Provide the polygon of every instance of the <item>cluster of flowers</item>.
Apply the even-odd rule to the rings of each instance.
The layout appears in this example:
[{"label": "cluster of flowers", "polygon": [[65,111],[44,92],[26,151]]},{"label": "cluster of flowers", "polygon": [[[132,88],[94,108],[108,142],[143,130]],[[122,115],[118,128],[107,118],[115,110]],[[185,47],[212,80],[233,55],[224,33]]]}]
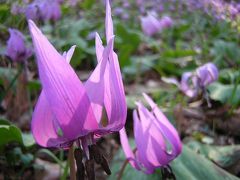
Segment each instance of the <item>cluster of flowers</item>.
[{"label": "cluster of flowers", "polygon": [[[138,170],[142,170],[146,173],[153,173],[155,169],[166,165],[180,154],[181,150],[181,142],[177,132],[150,97],[144,94],[145,98],[152,110],[150,111],[140,102],[136,103],[138,108],[134,112],[133,116],[134,122],[134,133],[136,142],[137,150],[135,154],[131,151],[124,128],[127,112],[127,108],[124,89],[117,54],[113,51],[114,42],[113,25],[109,0],[106,0],[106,8],[105,27],[107,44],[105,48],[97,32],[95,35],[95,41],[97,65],[86,82],[81,82],[71,66],[70,61],[76,47],[73,45],[69,51],[60,55],[32,20],[28,20],[29,28],[35,50],[40,79],[42,84],[42,90],[34,110],[31,127],[33,136],[38,144],[44,147],[51,147],[68,149],[75,144],[82,150],[87,159],[91,158],[91,153],[97,139],[106,134],[120,131],[121,141],[124,151],[132,166]],[[21,61],[25,60],[31,55],[31,51],[25,45],[23,35],[18,31],[14,29],[9,29],[10,37],[7,43],[8,46],[6,54],[14,61]],[[171,149],[167,146],[170,142]]]},{"label": "cluster of flowers", "polygon": [[60,19],[61,15],[61,10],[60,3],[62,3],[62,1],[60,0],[50,0],[52,1],[44,0],[35,0],[29,4],[27,0],[22,6],[16,3],[12,5],[11,12],[16,15],[19,14],[25,14],[26,18],[28,19],[35,20],[33,21],[39,20],[43,21],[50,20],[56,21],[56,20]]},{"label": "cluster of flowers", "polygon": [[233,1],[229,2],[222,0],[186,0],[188,1],[183,1],[183,2],[187,7],[189,11],[193,11],[198,9],[203,11],[208,14],[216,18],[216,19],[225,20],[229,19],[234,20],[239,16],[240,10],[240,3],[234,2]]}]

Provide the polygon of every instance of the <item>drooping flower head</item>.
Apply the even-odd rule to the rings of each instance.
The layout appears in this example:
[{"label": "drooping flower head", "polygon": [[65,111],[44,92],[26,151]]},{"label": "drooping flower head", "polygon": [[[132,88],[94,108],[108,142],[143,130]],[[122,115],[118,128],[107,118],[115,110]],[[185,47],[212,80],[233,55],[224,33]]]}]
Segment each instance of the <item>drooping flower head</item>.
[{"label": "drooping flower head", "polygon": [[149,174],[153,173],[157,168],[166,166],[181,153],[182,145],[178,134],[176,130],[166,117],[157,106],[150,97],[143,93],[145,99],[151,108],[151,112],[139,102],[137,102],[137,110],[134,110],[133,114],[134,126],[134,135],[136,146],[136,151],[134,154],[129,145],[126,133],[124,127],[120,132],[120,138],[123,150],[132,167],[138,170],[141,170],[146,173]]},{"label": "drooping flower head", "polygon": [[10,37],[7,42],[7,46],[6,55],[12,59],[10,60],[17,62],[21,62],[27,59],[32,55],[32,51],[28,48],[26,46],[24,41],[24,37],[22,33],[19,31],[15,29],[9,29]]},{"label": "drooping flower head", "polygon": [[[31,20],[29,20],[29,27],[34,44],[40,78],[43,88],[34,111],[32,121],[32,132],[34,137],[38,144],[45,147],[69,147],[76,139],[85,151],[94,141],[93,136],[100,136],[107,133],[118,131],[124,126],[126,118],[126,111],[127,109],[121,74],[118,61],[117,56],[113,49],[114,38],[113,33],[113,26],[111,16],[111,11],[109,1],[106,2],[106,20],[105,24],[106,28],[107,46],[103,46],[99,36],[96,33],[96,52],[98,63],[88,80],[83,84],[79,79],[69,63],[74,50],[74,46],[69,52],[62,55],[58,53],[48,40]],[[104,112],[106,112],[106,119],[102,120]]]},{"label": "drooping flower head", "polygon": [[218,79],[218,70],[216,66],[212,63],[207,63],[202,66],[198,67],[195,72],[185,72],[182,76],[181,82],[180,84],[180,88],[186,95],[190,97],[194,97],[198,95],[200,91],[201,91],[207,86]]}]

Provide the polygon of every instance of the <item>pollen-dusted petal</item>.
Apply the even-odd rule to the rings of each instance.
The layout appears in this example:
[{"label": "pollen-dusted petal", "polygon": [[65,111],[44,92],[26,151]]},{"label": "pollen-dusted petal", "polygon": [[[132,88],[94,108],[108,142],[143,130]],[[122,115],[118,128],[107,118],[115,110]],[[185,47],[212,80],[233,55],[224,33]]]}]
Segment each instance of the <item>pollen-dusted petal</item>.
[{"label": "pollen-dusted petal", "polygon": [[[109,42],[107,46],[104,50],[100,61],[97,65],[97,67],[96,67],[91,75],[84,85],[89,98],[91,102],[91,105],[95,115],[97,122],[99,123],[101,119],[103,106],[104,106],[104,91],[105,93],[104,87],[105,89],[104,82],[104,75],[106,67],[106,65],[108,61],[109,54],[113,47],[114,37],[112,37]],[[97,94],[96,92],[97,89]]]},{"label": "pollen-dusted petal", "polygon": [[125,128],[123,128],[119,131],[120,137],[120,139],[123,150],[126,156],[129,161],[129,162],[132,166],[133,167],[139,170],[140,170],[140,168],[136,161],[135,156],[133,153],[133,151],[132,151],[130,146],[128,140]]},{"label": "pollen-dusted petal", "polygon": [[40,145],[44,147],[58,147],[63,143],[67,141],[64,137],[60,137],[58,133],[58,130],[56,126],[54,126],[54,118],[55,118],[48,103],[44,92],[42,91],[40,95],[37,103],[34,110],[31,125],[31,130],[34,138],[36,142]]},{"label": "pollen-dusted petal", "polygon": [[72,68],[65,60],[55,49],[41,32],[31,20],[29,20],[29,27],[32,37],[36,55],[39,72],[40,79],[48,102],[52,112],[57,120],[63,132],[65,137],[69,139],[74,139],[82,135],[86,134],[90,131],[95,130],[98,126],[94,114],[90,105],[90,102],[83,85]]},{"label": "pollen-dusted petal", "polygon": [[113,35],[113,24],[111,14],[111,9],[109,0],[106,0],[106,13],[105,22],[106,38],[108,43],[109,41]]}]

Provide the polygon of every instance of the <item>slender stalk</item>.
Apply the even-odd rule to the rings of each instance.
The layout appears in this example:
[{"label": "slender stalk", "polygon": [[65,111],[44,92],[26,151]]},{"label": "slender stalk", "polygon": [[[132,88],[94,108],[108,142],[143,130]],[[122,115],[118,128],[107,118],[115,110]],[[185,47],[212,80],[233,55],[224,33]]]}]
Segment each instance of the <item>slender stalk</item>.
[{"label": "slender stalk", "polygon": [[76,180],[76,171],[75,166],[74,151],[74,145],[72,145],[69,150],[68,158],[70,166],[70,180]]},{"label": "slender stalk", "polygon": [[[122,178],[123,173],[129,161],[130,160],[126,159],[123,164],[120,170],[118,175],[117,180],[121,180]],[[137,148],[134,148],[133,151],[134,155],[137,150]]]},{"label": "slender stalk", "polygon": [[121,168],[118,175],[117,180],[121,180],[122,178],[123,173],[127,165],[129,160],[127,158],[124,162],[124,163]]}]

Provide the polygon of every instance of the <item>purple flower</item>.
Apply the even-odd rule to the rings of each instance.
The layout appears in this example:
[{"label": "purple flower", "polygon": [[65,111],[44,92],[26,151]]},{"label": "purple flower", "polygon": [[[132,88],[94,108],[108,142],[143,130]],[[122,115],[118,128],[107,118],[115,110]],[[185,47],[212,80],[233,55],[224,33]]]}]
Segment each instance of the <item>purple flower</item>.
[{"label": "purple flower", "polygon": [[56,20],[60,19],[61,15],[61,13],[60,2],[56,0],[50,0],[52,1],[44,0],[42,1],[36,0],[34,1],[26,7],[25,14],[27,18],[27,19],[36,20],[52,20],[56,21]]},{"label": "purple flower", "polygon": [[144,33],[145,34],[149,36],[151,36],[160,31],[161,27],[161,25],[158,19],[153,15],[149,13],[148,14],[148,15],[144,17],[141,17],[141,23],[142,29]]},{"label": "purple flower", "polygon": [[189,72],[184,73],[182,76],[181,82],[180,84],[180,88],[186,95],[190,97],[194,97],[198,95],[200,91],[210,84],[218,79],[218,70],[216,66],[212,63],[206,63],[208,64],[204,64],[204,65],[197,68],[195,73]]},{"label": "purple flower", "polygon": [[168,16],[165,16],[161,18],[160,23],[162,28],[164,29],[165,28],[169,28],[173,26],[173,22],[172,18]]},{"label": "purple flower", "polygon": [[148,13],[148,15],[144,17],[141,17],[141,23],[142,29],[145,35],[151,36],[157,33],[158,32],[162,31],[163,29],[171,27],[173,25],[173,21],[169,16],[165,16],[159,20],[160,19],[157,19],[155,14],[154,12],[152,13]]},{"label": "purple flower", "polygon": [[40,18],[40,10],[38,4],[35,2],[33,2],[27,6],[25,10],[25,15],[27,19],[35,20],[39,20]]},{"label": "purple flower", "polygon": [[[29,27],[34,44],[40,78],[43,88],[34,111],[32,121],[32,133],[37,143],[45,147],[61,147],[68,148],[75,141],[82,146],[88,157],[88,145],[94,144],[94,137],[120,130],[124,126],[126,118],[126,111],[127,109],[121,74],[119,66],[117,56],[113,50],[113,44],[114,40],[112,22],[109,2],[107,0],[106,7],[106,23],[107,47],[103,46],[98,35],[96,35],[96,49],[98,64],[87,81],[83,84],[79,79],[77,75],[72,68],[69,63],[74,51],[75,46],[62,55],[57,52],[47,39],[31,20],[29,20]],[[106,112],[106,119],[104,119],[104,112]]]},{"label": "purple flower", "polygon": [[163,166],[167,165],[180,154],[182,149],[182,145],[178,134],[176,130],[157,106],[150,97],[143,93],[145,99],[151,107],[151,112],[139,102],[137,102],[137,110],[134,110],[133,114],[134,126],[134,134],[136,145],[136,150],[135,155],[129,145],[126,133],[124,127],[120,132],[120,138],[124,153],[132,166],[133,167],[138,170],[142,170],[144,172],[148,174],[154,173],[155,169]]},{"label": "purple flower", "polygon": [[181,83],[180,81],[180,86],[179,86],[182,92],[188,96],[192,98],[193,97],[197,96],[199,91],[198,78],[195,76],[194,76],[192,72],[185,72],[182,76]]},{"label": "purple flower", "polygon": [[41,18],[44,20],[52,20],[56,21],[56,20],[60,19],[61,15],[61,9],[60,5],[57,0],[52,0],[50,1],[46,0],[41,3],[40,2],[39,9],[40,7]]},{"label": "purple flower", "polygon": [[20,62],[25,60],[29,58],[32,54],[31,50],[28,48],[26,46],[24,42],[24,38],[23,34],[19,31],[15,29],[9,29],[10,37],[7,42],[7,46],[6,55],[10,57],[12,60],[13,61]]}]

